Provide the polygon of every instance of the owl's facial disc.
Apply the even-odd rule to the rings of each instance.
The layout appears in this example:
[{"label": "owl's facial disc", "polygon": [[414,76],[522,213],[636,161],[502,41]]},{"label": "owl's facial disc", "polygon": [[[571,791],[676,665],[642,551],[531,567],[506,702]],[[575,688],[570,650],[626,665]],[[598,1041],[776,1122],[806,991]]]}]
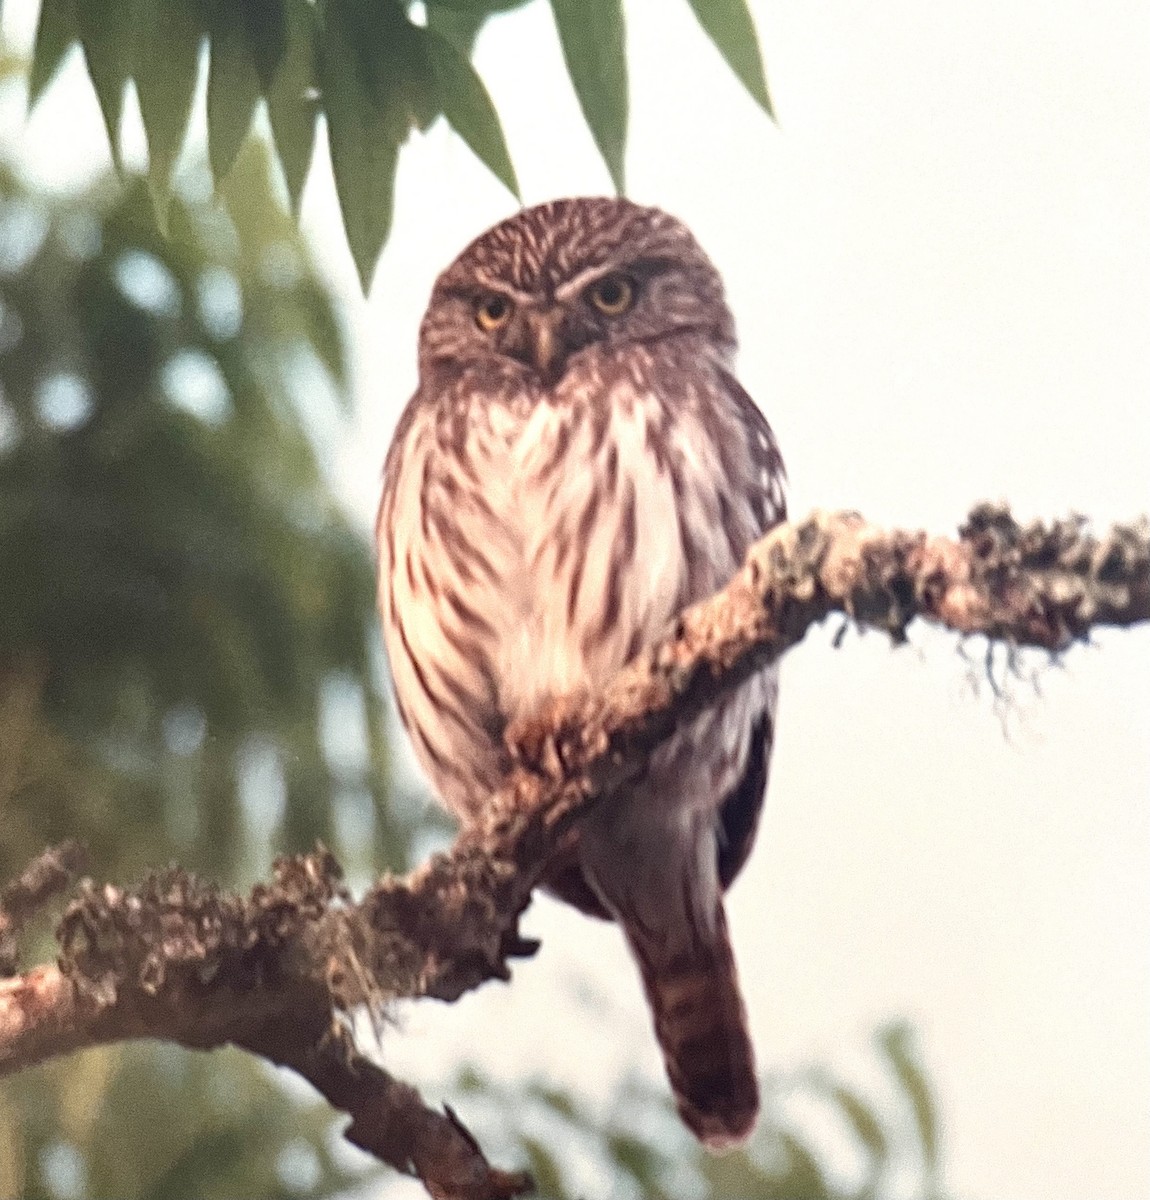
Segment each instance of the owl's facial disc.
[{"label": "owl's facial disc", "polygon": [[735,331],[717,272],[683,224],[661,212],[612,197],[558,200],[520,212],[477,238],[439,277],[421,327],[420,375],[460,371],[477,363],[542,382],[548,389],[577,367],[591,375],[600,369],[596,356],[623,356],[638,345],[652,349],[675,337],[693,338],[728,354],[735,349]]}]

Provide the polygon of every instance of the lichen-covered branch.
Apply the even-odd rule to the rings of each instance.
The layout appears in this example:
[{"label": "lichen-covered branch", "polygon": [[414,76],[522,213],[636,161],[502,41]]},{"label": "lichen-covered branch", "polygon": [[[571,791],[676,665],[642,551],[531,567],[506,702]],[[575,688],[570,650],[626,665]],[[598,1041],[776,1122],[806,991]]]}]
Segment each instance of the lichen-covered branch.
[{"label": "lichen-covered branch", "polygon": [[[1081,519],[1019,527],[1004,509],[983,505],[971,514],[956,540],[872,527],[854,513],[820,513],[773,531],[753,548],[743,569],[723,592],[683,613],[664,640],[629,665],[602,694],[566,697],[507,732],[515,767],[504,787],[488,801],[484,825],[463,832],[453,847],[402,878],[384,877],[357,903],[343,891],[334,859],[324,850],[278,862],[273,880],[243,898],[204,884],[179,869],[155,875],[133,890],[82,883],[58,927],[59,961],[0,982],[0,1076],[84,1046],[136,1037],[164,1038],[195,1049],[233,1043],[295,1070],[352,1119],[346,1136],[387,1163],[420,1177],[434,1197],[484,1200],[521,1194],[530,1181],[492,1168],[454,1114],[431,1111],[415,1092],[363,1057],[351,1042],[347,1017],[362,1006],[377,1013],[396,997],[433,996],[449,1000],[491,978],[508,978],[508,960],[537,948],[518,935],[518,918],[567,832],[601,793],[627,780],[674,727],[798,642],[810,627],[835,612],[901,640],[915,618],[1012,644],[1060,651],[1102,625],[1127,626],[1150,619],[1150,524],[1144,521],[1092,536]],[[28,914],[69,878],[74,851],[50,852],[0,894],[0,945],[7,970],[15,969],[14,937]]]},{"label": "lichen-covered branch", "polygon": [[85,865],[86,853],[77,842],[68,841],[45,851],[25,867],[18,877],[0,888],[0,978],[14,974],[18,960],[18,939],[24,924],[51,899],[65,891]]}]

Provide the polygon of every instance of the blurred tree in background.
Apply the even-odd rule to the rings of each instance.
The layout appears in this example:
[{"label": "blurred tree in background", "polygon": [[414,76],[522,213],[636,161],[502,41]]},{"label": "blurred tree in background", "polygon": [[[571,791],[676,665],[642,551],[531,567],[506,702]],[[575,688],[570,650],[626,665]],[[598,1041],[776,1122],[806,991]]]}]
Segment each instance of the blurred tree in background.
[{"label": "blurred tree in background", "polygon": [[469,1127],[479,1132],[481,1143],[494,1152],[503,1139],[506,1156],[526,1160],[543,1195],[553,1200],[600,1196],[623,1200],[875,1200],[892,1195],[941,1200],[937,1110],[906,1024],[895,1022],[877,1032],[874,1049],[893,1087],[880,1103],[820,1067],[785,1078],[768,1075],[763,1081],[763,1115],[750,1142],[744,1148],[716,1156],[701,1150],[674,1111],[665,1090],[632,1081],[624,1084],[603,1110],[554,1088],[534,1083],[509,1091],[468,1069],[456,1083],[457,1104]]},{"label": "blurred tree in background", "polygon": [[[321,286],[290,218],[274,199],[267,154],[253,142],[237,163],[218,202],[173,199],[167,240],[158,232],[141,182],[105,183],[85,195],[55,201],[30,193],[9,170],[0,175],[0,808],[0,877],[9,875],[47,842],[73,836],[89,845],[98,877],[129,879],[172,858],[222,880],[264,873],[272,850],[303,849],[322,838],[358,871],[405,863],[408,832],[389,803],[372,564],[364,536],[338,505],[325,474],[325,447],[346,403],[346,353],[332,299]],[[133,1047],[80,1056],[4,1085],[0,1115],[0,1195],[48,1196],[68,1154],[83,1160],[79,1194],[98,1196],[278,1195],[277,1158],[304,1137],[317,1174],[314,1194],[325,1194],[342,1179],[323,1148],[330,1115],[297,1113],[267,1072],[241,1056],[196,1060],[167,1048]]]},{"label": "blurred tree in background", "polygon": [[[512,191],[516,182],[495,112],[467,57],[483,20],[518,0],[456,0],[427,6],[425,28],[392,0],[260,0],[237,4],[176,0],[45,0],[26,82],[34,103],[73,46],[80,44],[117,160],[125,83],[139,94],[151,161],[147,176],[107,178],[80,195],[42,196],[0,161],[0,881],[50,842],[73,836],[89,846],[96,877],[128,880],[172,859],[225,883],[265,875],[272,853],[326,841],[355,876],[407,865],[418,816],[391,791],[369,541],[336,501],[329,463],[349,405],[347,352],[335,302],[321,283],[293,222],[322,111],[349,244],[365,287],[388,229],[398,145],[442,114]],[[167,1046],[129,1044],[80,1054],[0,1083],[0,1199],[318,1197],[379,1185],[375,1170],[340,1144],[340,1118],[287,1088],[266,1065],[236,1052],[196,1055]],[[630,1086],[606,1113],[538,1084],[511,1093],[465,1068],[452,1091],[498,1156],[530,1163],[546,1196],[876,1198],[908,1162],[924,1197],[936,1195],[937,1135],[931,1095],[901,1027],[879,1037],[899,1098],[896,1116],[822,1073],[767,1086],[769,1119],[748,1151],[718,1159],[702,1154],[678,1126],[664,1094]],[[621,3],[597,0],[594,24],[569,0],[551,0],[572,81],[606,163],[621,187],[627,104]],[[770,106],[750,19],[740,0],[691,0],[702,26],[761,105]],[[796,1091],[818,1099],[856,1153],[855,1177],[835,1176],[784,1107]],[[203,163],[175,172],[206,53],[208,137]],[[248,136],[262,103],[272,141]],[[9,83],[25,68],[7,59]]]},{"label": "blurred tree in background", "polygon": [[[331,299],[319,284],[291,220],[273,200],[266,158],[254,143],[217,204],[172,203],[169,241],[157,234],[143,189],[131,183],[56,203],[28,195],[9,174],[0,176],[3,300],[0,318],[3,472],[0,476],[0,601],[4,704],[29,726],[7,755],[10,797],[37,817],[35,831],[7,827],[0,868],[10,872],[48,837],[80,836],[92,845],[99,870],[123,874],[172,857],[232,874],[244,859],[244,785],[258,771],[283,774],[283,812],[248,812],[258,829],[283,827],[276,844],[295,849],[334,836],[339,804],[359,804],[362,823],[383,812],[386,776],[371,567],[361,535],[335,501],[313,429],[337,418],[346,382],[344,348]],[[362,708],[360,756],[350,767],[323,741],[321,715],[340,688]],[[391,863],[404,857],[383,825],[375,848]],[[128,825],[109,833],[109,813]]]}]

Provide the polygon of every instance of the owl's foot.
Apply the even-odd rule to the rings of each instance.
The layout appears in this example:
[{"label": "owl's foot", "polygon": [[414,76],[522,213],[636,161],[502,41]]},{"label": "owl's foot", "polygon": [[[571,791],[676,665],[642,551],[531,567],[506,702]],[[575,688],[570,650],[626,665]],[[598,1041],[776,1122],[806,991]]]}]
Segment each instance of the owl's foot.
[{"label": "owl's foot", "polygon": [[580,692],[550,697],[529,714],[509,721],[504,731],[504,743],[513,763],[552,778],[558,778],[564,773],[565,761],[564,747],[581,728],[583,710],[589,698],[588,694]]}]

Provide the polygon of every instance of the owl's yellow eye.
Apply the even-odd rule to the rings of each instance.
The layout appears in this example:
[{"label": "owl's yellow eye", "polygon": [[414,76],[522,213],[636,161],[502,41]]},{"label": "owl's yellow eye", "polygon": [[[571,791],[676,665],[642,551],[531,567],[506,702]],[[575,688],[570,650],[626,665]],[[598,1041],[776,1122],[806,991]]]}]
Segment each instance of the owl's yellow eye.
[{"label": "owl's yellow eye", "polygon": [[480,329],[486,332],[492,332],[502,327],[509,321],[512,311],[512,304],[506,297],[496,294],[491,294],[480,298],[475,304],[475,320]]},{"label": "owl's yellow eye", "polygon": [[586,294],[591,304],[601,312],[609,316],[618,316],[625,312],[632,306],[635,296],[635,288],[631,279],[626,275],[615,273],[603,277],[590,286]]}]

